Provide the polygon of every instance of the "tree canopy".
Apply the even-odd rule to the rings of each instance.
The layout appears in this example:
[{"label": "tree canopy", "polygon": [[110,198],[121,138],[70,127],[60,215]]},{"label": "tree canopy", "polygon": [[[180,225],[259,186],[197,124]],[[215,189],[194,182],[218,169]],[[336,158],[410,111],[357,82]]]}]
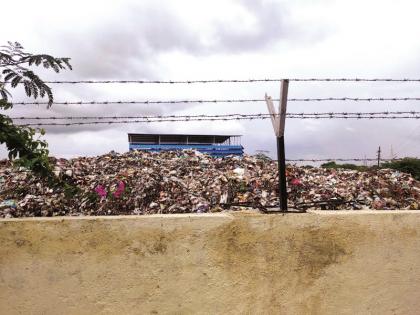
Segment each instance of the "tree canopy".
[{"label": "tree canopy", "polygon": [[[54,100],[52,90],[38,75],[33,72],[32,68],[38,66],[58,72],[67,69],[71,70],[72,68],[69,62],[70,58],[58,58],[45,54],[32,54],[24,51],[24,48],[18,42],[8,42],[8,44],[0,47],[0,109],[5,110],[11,109],[14,105],[9,101],[12,97],[11,88],[22,86],[27,96],[35,98],[48,98],[48,108],[52,105]],[[5,144],[8,151],[8,157],[18,165],[28,168],[40,176],[52,179],[52,170],[48,158],[48,144],[39,138],[46,132],[42,129],[35,129],[28,126],[14,124],[11,118],[3,113],[0,116],[0,144]]]}]

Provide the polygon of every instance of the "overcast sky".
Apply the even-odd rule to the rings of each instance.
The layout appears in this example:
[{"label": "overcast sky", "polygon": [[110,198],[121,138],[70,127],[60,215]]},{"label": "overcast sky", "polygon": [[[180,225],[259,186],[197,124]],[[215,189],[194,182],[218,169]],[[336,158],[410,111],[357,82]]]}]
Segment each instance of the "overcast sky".
[{"label": "overcast sky", "polygon": [[[0,30],[0,45],[10,41],[19,41],[28,52],[49,54],[59,57],[70,57],[74,70],[56,74],[42,71],[43,78],[55,80],[111,79],[158,80],[338,77],[365,77],[420,78],[420,18],[420,1],[353,0],[349,1],[307,0],[269,1],[248,0],[192,1],[183,0],[101,1],[29,1],[6,1],[1,4],[3,26]],[[391,145],[396,156],[420,156],[420,120],[290,120],[286,122],[286,158],[374,157],[379,144],[386,157],[390,157]],[[112,150],[123,152],[128,150],[127,132],[219,134],[243,134],[242,142],[247,153],[254,154],[256,150],[266,150],[275,155],[275,137],[269,120],[258,121],[166,123],[46,128],[51,155],[66,157],[103,154]],[[248,84],[160,85],[117,84],[108,85],[52,85],[56,101],[216,99],[231,98],[263,98],[266,92],[274,98],[279,98],[279,83]],[[265,103],[240,104],[186,105],[54,105],[49,111],[43,106],[17,106],[9,112],[10,116],[20,116],[186,114],[267,113]],[[288,97],[420,97],[420,83],[316,83],[290,82]],[[328,102],[306,103],[288,102],[288,112],[418,110],[418,102]],[[21,90],[15,89],[13,101],[27,100]],[[0,157],[5,157],[4,146]]]}]

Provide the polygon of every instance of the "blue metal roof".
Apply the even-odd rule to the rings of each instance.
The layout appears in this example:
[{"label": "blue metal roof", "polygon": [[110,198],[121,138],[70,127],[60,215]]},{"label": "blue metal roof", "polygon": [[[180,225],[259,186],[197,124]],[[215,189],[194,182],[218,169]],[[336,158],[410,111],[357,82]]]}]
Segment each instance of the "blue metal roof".
[{"label": "blue metal roof", "polygon": [[216,157],[221,157],[229,155],[243,155],[243,149],[242,145],[198,145],[190,144],[192,145],[164,144],[159,145],[143,144],[130,144],[129,147],[130,150],[141,150],[155,152],[168,151],[172,151],[190,149],[196,150],[203,153]]},{"label": "blue metal roof", "polygon": [[233,135],[208,135],[186,134],[135,134],[129,133],[128,136],[130,150],[142,150],[155,152],[191,149],[217,157],[221,157],[229,155],[243,155],[243,148],[239,140],[241,136]]}]

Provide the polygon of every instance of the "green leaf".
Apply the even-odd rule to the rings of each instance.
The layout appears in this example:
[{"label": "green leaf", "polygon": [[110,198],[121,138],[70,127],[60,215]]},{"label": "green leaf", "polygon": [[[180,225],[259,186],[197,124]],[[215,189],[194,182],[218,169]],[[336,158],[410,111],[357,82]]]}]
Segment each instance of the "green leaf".
[{"label": "green leaf", "polygon": [[16,76],[16,77],[12,79],[11,84],[11,85],[13,88],[17,86],[22,79],[22,76]]},{"label": "green leaf", "polygon": [[[0,70],[4,77],[1,81],[10,82],[10,87],[15,88],[20,85],[24,87],[25,92],[28,97],[48,97],[48,108],[52,105],[54,99],[52,90],[40,77],[28,68],[32,66],[42,66],[47,69],[53,69],[56,73],[63,69],[72,69],[68,58],[56,58],[52,56],[44,54],[39,54],[35,55],[24,51],[23,46],[16,42],[8,42],[8,44],[0,47]],[[6,144],[9,158],[17,165],[23,166],[28,168],[41,177],[46,178],[51,185],[57,185],[57,180],[52,172],[48,157],[49,152],[47,142],[39,139],[37,130],[26,126],[15,125],[11,119],[6,115],[0,114],[0,143]],[[10,109],[13,105],[7,101],[11,95],[9,91],[5,89],[4,84],[0,83],[0,108],[4,110]],[[41,129],[39,131],[40,136],[45,135],[45,130]]]}]

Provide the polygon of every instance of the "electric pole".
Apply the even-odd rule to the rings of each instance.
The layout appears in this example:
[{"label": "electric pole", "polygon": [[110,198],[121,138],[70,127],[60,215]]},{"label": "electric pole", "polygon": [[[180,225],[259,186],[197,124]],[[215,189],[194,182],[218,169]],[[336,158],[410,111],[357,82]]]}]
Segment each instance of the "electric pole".
[{"label": "electric pole", "polygon": [[397,156],[394,152],[392,144],[391,147],[390,156],[391,154],[390,158],[393,160],[396,159]]}]

